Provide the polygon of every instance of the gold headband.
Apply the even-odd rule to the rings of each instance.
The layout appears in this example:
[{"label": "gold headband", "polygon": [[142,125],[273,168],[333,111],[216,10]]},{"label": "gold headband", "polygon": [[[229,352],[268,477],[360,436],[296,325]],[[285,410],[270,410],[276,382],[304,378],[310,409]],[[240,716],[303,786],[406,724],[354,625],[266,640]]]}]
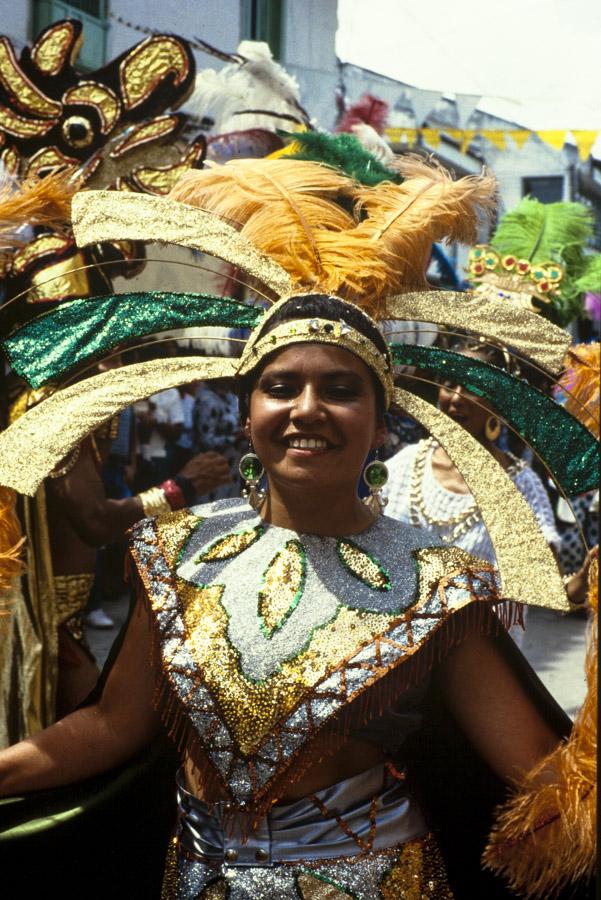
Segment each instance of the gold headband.
[{"label": "gold headband", "polygon": [[282,323],[266,334],[251,337],[247,344],[241,357],[237,373],[243,375],[249,373],[270,353],[296,343],[317,343],[333,345],[349,351],[360,358],[373,372],[382,386],[387,409],[392,401],[394,387],[391,363],[387,355],[381,352],[370,339],[342,320],[336,321],[314,317],[309,319],[295,319]]}]

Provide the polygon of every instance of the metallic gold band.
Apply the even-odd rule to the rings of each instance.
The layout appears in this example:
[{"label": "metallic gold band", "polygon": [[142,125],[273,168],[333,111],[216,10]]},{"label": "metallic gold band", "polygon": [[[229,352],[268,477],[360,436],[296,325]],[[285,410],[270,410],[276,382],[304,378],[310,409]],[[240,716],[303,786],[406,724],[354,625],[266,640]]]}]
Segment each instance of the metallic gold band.
[{"label": "metallic gold band", "polygon": [[390,406],[394,387],[391,363],[370,339],[341,320],[337,322],[328,319],[313,318],[309,319],[296,319],[282,323],[255,341],[249,341],[242,355],[238,369],[238,375],[244,375],[251,371],[269,354],[295,343],[318,343],[334,345],[350,351],[360,358],[374,372],[384,391],[386,406]]},{"label": "metallic gold band", "polygon": [[158,487],[153,487],[139,494],[138,497],[141,500],[145,517],[152,517],[172,512],[172,509],[168,501],[165,493],[163,489]]},{"label": "metallic gold band", "polygon": [[83,612],[88,601],[95,577],[93,573],[80,573],[82,574],[60,575],[54,576],[53,583],[57,616],[59,623],[63,623],[72,616]]}]

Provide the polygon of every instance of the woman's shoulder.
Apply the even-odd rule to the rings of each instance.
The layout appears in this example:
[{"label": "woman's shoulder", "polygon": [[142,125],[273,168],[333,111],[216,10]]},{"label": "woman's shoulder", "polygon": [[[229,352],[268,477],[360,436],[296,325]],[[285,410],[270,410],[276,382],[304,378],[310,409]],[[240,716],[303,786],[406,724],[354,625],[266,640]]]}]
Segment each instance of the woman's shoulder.
[{"label": "woman's shoulder", "polygon": [[405,468],[414,459],[418,452],[424,448],[424,445],[428,443],[427,439],[405,446],[386,461],[386,464],[390,472],[395,472]]}]

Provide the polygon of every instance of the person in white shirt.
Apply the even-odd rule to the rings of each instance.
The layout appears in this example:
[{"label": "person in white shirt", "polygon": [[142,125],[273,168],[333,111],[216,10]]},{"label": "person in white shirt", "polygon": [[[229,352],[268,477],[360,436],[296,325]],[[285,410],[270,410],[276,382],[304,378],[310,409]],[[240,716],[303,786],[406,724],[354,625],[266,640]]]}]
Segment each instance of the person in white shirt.
[{"label": "person in white shirt", "polygon": [[[442,542],[458,546],[477,556],[495,564],[496,560],[490,539],[475,502],[463,478],[441,446],[430,438],[406,447],[388,461],[389,478],[386,490],[388,501],[386,515],[426,530]],[[449,417],[460,424],[488,450],[506,471],[529,503],[549,544],[557,551],[560,541],[548,495],[539,477],[525,462],[499,448],[496,443],[501,431],[500,420],[481,398],[475,398],[460,385],[444,382],[439,388],[439,407]],[[485,348],[462,349],[463,354],[499,364],[502,360],[491,357],[491,352]],[[521,644],[523,629],[512,625],[510,632],[516,643]],[[499,351],[492,350],[492,354],[501,355]]]},{"label": "person in white shirt", "polygon": [[172,474],[171,469],[170,447],[176,443],[182,432],[184,424],[184,410],[179,391],[174,387],[151,396],[148,402],[136,410],[142,439],[140,449],[141,457],[147,464],[150,482],[154,484],[167,478]]}]

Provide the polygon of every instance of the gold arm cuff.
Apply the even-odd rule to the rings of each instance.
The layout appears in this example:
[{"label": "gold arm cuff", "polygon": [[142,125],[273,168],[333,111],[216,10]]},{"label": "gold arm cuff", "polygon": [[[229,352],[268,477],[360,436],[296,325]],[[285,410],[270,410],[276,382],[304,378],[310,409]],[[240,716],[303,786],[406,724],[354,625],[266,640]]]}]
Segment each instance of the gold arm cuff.
[{"label": "gold arm cuff", "polygon": [[172,512],[172,509],[166,497],[164,490],[159,487],[153,487],[139,494],[138,497],[142,503],[145,517],[153,517]]}]

